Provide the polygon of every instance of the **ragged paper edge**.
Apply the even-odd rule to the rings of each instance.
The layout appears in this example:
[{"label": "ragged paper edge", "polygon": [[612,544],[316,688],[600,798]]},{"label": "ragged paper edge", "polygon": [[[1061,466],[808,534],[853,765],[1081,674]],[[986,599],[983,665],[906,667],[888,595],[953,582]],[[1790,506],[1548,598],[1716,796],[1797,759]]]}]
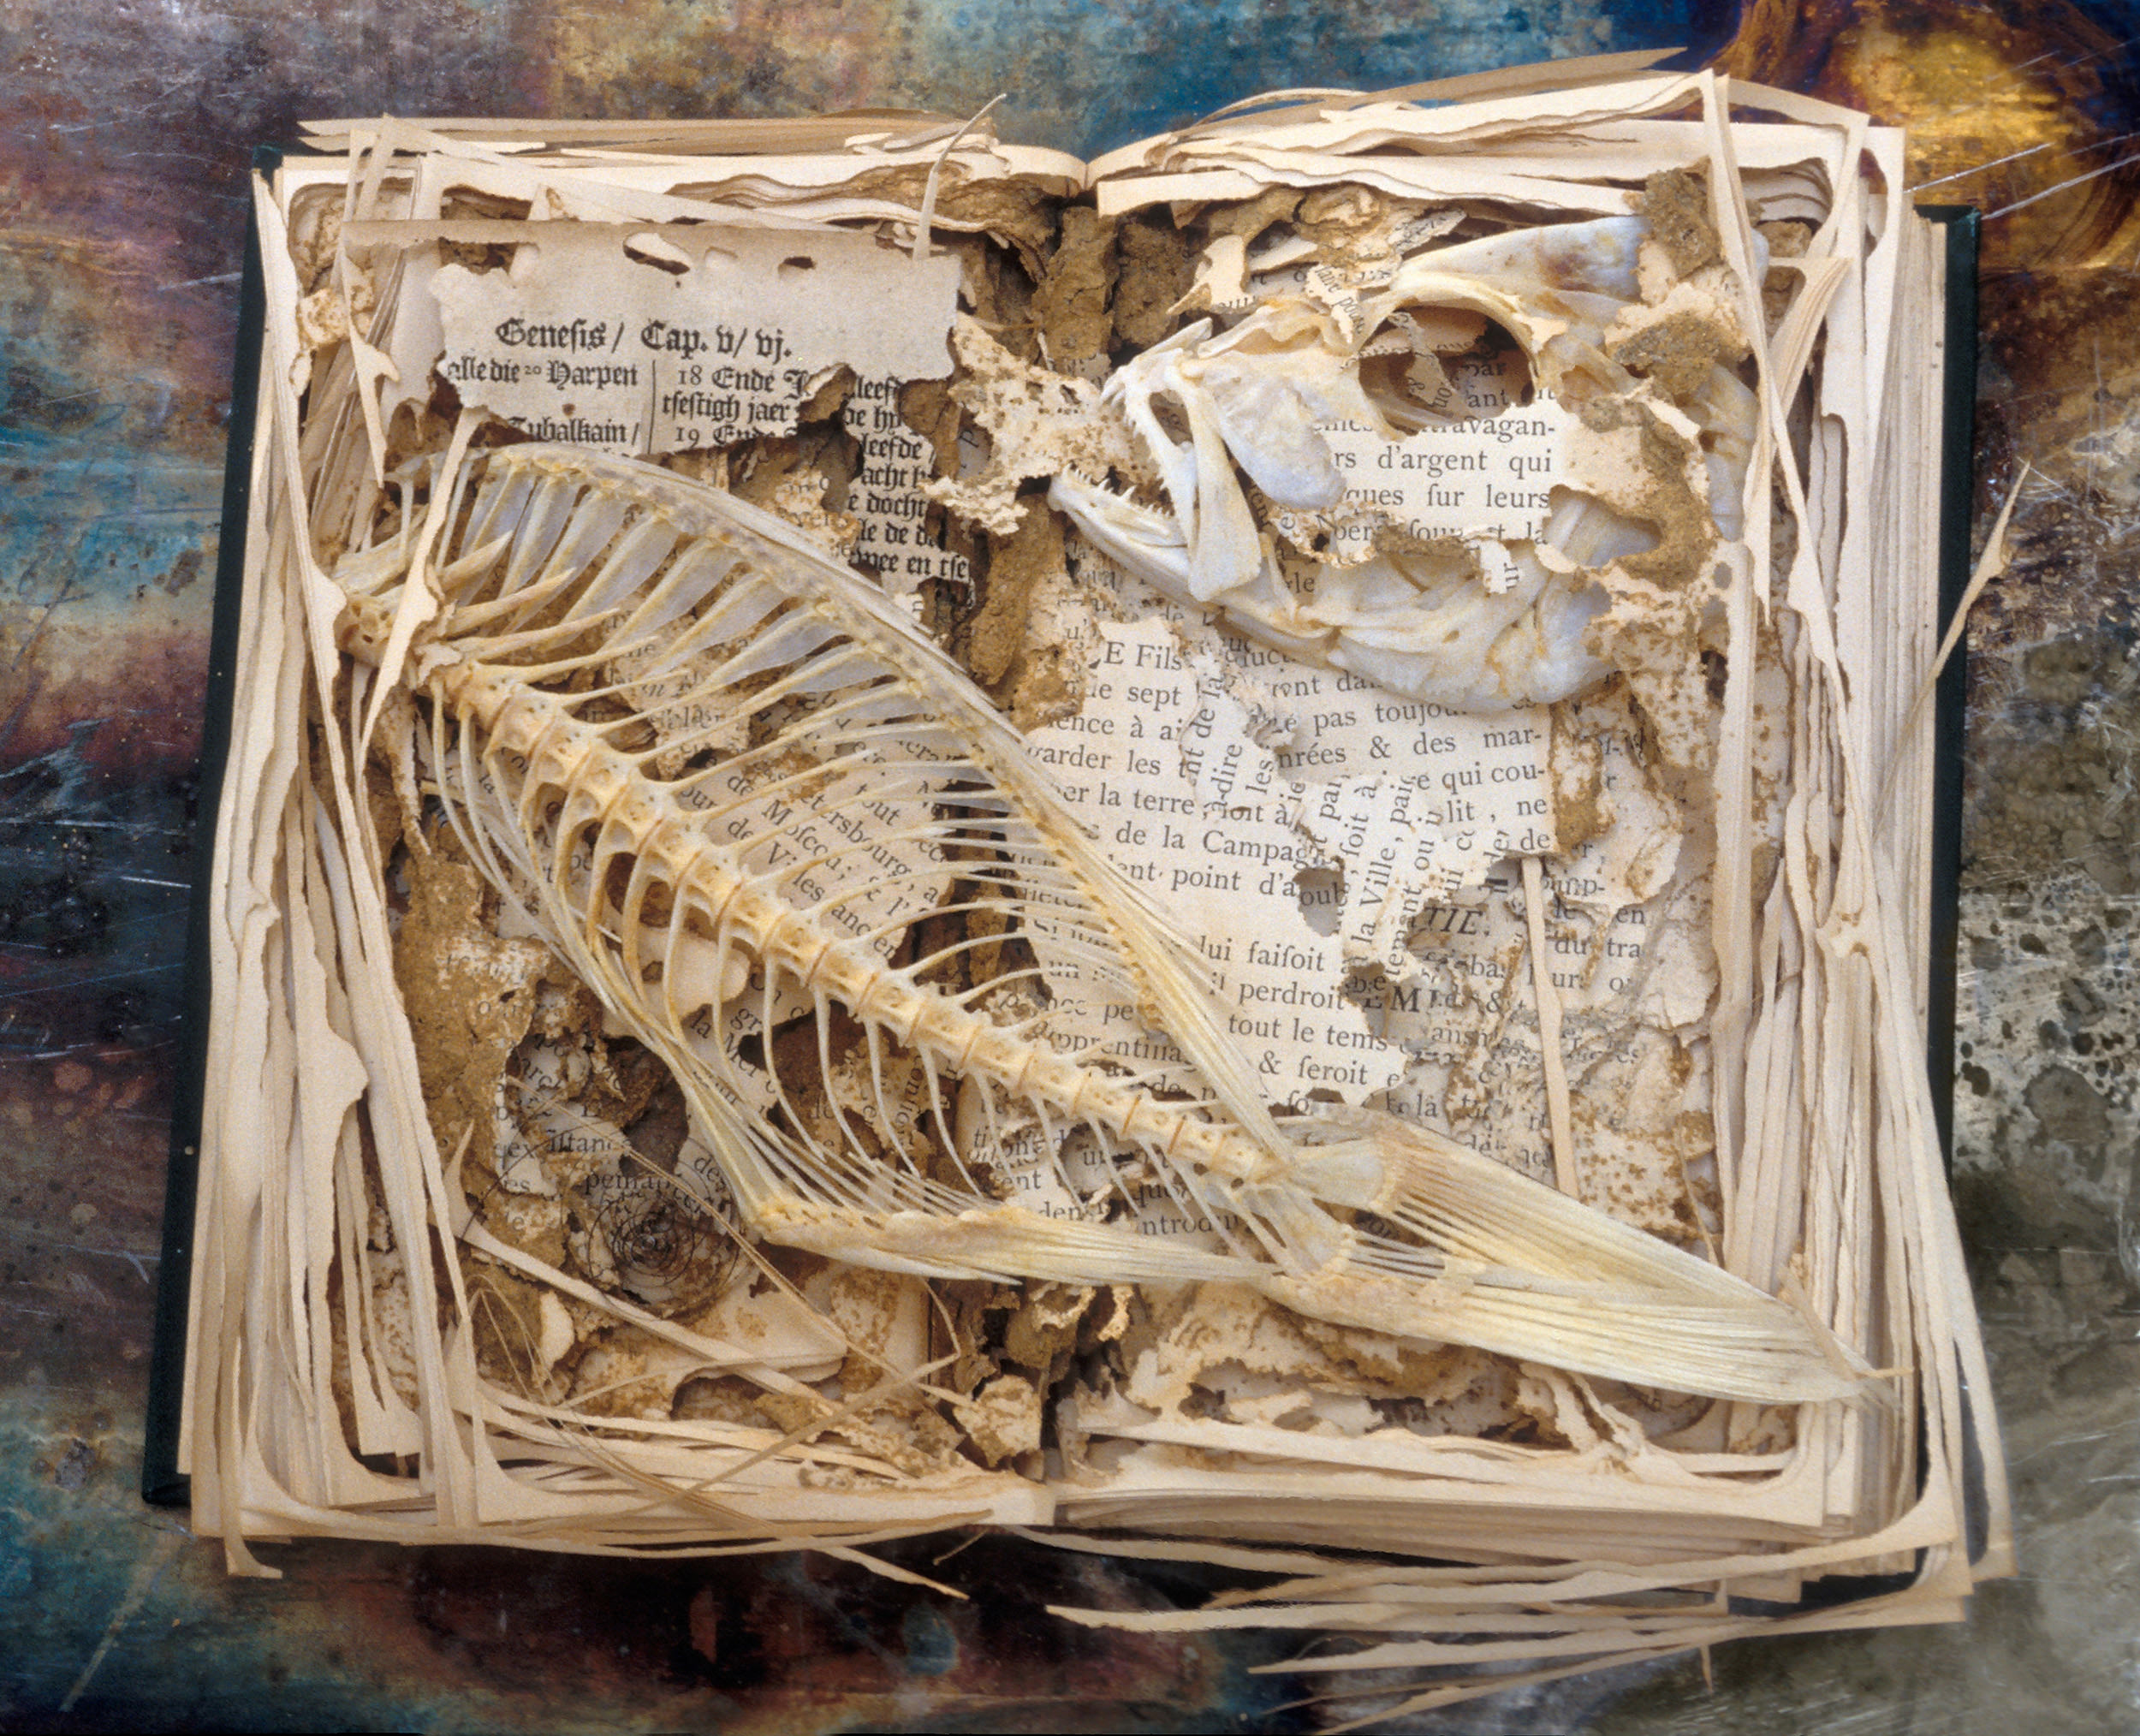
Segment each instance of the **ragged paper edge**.
[{"label": "ragged paper edge", "polygon": [[[241,1539],[245,1530],[289,1531],[294,1519],[300,1530],[314,1528],[302,1523],[305,1507],[319,1501],[377,1499],[385,1489],[401,1487],[394,1479],[380,1480],[375,1473],[360,1470],[342,1449],[341,1457],[332,1457],[340,1447],[341,1427],[318,1413],[316,1403],[302,1404],[299,1415],[310,1415],[311,1422],[293,1437],[288,1431],[288,1416],[251,1448],[233,1440],[229,1431],[236,1416],[224,1406],[219,1425],[211,1430],[202,1428],[203,1419],[197,1412],[190,1440],[205,1498],[201,1503],[205,1523],[222,1527],[233,1545],[235,1566],[249,1565]],[[414,1512],[389,1531],[410,1525],[431,1526],[443,1534],[465,1534],[473,1525],[514,1525],[538,1519],[555,1521],[561,1513],[586,1510],[578,1497],[561,1509],[533,1486],[517,1495],[520,1483],[503,1476],[479,1434],[474,1439],[479,1450],[474,1461],[462,1461],[457,1470],[450,1452],[440,1461],[443,1442],[437,1430],[449,1423],[453,1411],[468,1405],[477,1389],[473,1367],[466,1362],[466,1339],[443,1334],[440,1300],[429,1293],[430,1257],[414,1265],[397,1257],[393,1263],[407,1278],[414,1278],[397,1307],[411,1312],[402,1341],[415,1352],[417,1416],[429,1418],[422,1436],[407,1444],[420,1448],[433,1463],[434,1486],[438,1489],[437,1510],[429,1514]],[[264,868],[270,884],[278,875],[285,884],[284,899],[294,901],[291,877],[300,871],[308,855],[305,827],[285,828],[277,822],[274,793],[286,788],[297,764],[291,758],[292,746],[306,739],[301,714],[303,659],[287,656],[278,663],[267,659],[261,666],[278,672],[279,687],[269,689],[279,716],[262,712],[257,705],[248,705],[241,711],[247,722],[240,736],[240,763],[257,746],[277,744],[285,770],[280,779],[268,776],[236,781],[229,786],[234,807],[225,810],[231,823],[240,823],[239,812],[264,788],[269,796],[268,817],[274,824],[270,835],[282,866]],[[393,1141],[381,1140],[386,1198],[395,1249],[433,1245],[434,1232],[447,1232],[455,1220],[446,1201],[424,1177],[438,1175],[441,1155],[431,1148],[418,1123],[406,1126]],[[296,978],[297,999],[280,1015],[296,1020],[286,1037],[265,1044],[270,1068],[279,1067],[309,1083],[300,1087],[297,1101],[300,1106],[330,1086],[330,1074],[297,1067],[297,1044],[312,1053],[330,1038],[321,1021],[323,1011],[318,997],[329,986],[325,979],[300,971]],[[263,443],[263,452],[270,455],[266,481],[257,499],[289,504],[287,459],[295,443],[289,438],[296,418],[289,361],[294,359],[294,345],[286,336],[272,352],[285,362],[264,389],[263,425],[282,437]],[[816,1543],[835,1547],[838,1531],[853,1528],[853,1521],[841,1518],[841,1509],[853,1503],[829,1495],[821,1498],[806,1496],[786,1502],[794,1516],[783,1519],[776,1509],[770,1509],[764,1523],[785,1547]],[[357,1031],[360,1049],[372,1078],[401,1073],[407,1086],[379,1101],[408,1103],[418,1102],[404,1035],[398,1044],[393,1040],[392,1027],[372,1018],[370,1033]],[[253,540],[248,572],[254,584],[273,590],[288,584],[301,570],[302,555],[296,555],[297,568],[291,564],[292,541],[287,518],[273,534]],[[1022,1485],[992,1495],[978,1489],[978,1506],[966,1495],[950,1495],[950,1504],[1003,1517],[1043,1518],[1047,1508],[1046,1498]],[[318,1151],[320,1138],[337,1128],[362,1079],[361,1073],[344,1080],[344,1095],[306,1115],[301,1121],[310,1149]],[[583,1493],[598,1497],[606,1473],[602,1467],[615,1455],[606,1449],[597,1452],[590,1437],[583,1447],[574,1448],[568,1436],[558,1438],[567,1462],[580,1462],[593,1473],[591,1478],[582,1477]],[[277,1443],[307,1439],[314,1443],[310,1451],[329,1448],[330,1461],[307,1472],[296,1463],[288,1463],[272,1473],[265,1471],[263,1456],[280,1460]],[[752,1460],[773,1463],[794,1456],[790,1444],[775,1441],[769,1449],[756,1442],[726,1448],[728,1458],[746,1468]],[[204,1192],[217,1236],[254,1220],[242,1209],[218,1212],[217,1204],[229,1208],[232,1203],[212,1186]],[[455,1317],[467,1319],[468,1307],[449,1235],[435,1243],[444,1257],[455,1293],[450,1310]],[[227,1152],[243,1153],[248,1143],[282,1144],[270,1131],[265,1141],[247,1142],[240,1129],[236,1145],[215,1134],[224,1131],[217,1128],[206,1142],[204,1159],[213,1176],[216,1160]],[[391,1405],[398,1382],[383,1372],[367,1374],[360,1366],[351,1372],[375,1398]],[[208,1263],[204,1269],[203,1299],[216,1287],[217,1273],[244,1272],[250,1263],[242,1257]],[[635,1475],[609,1485],[627,1509],[643,1506],[645,1488]],[[263,1314],[271,1317],[276,1312],[273,1286],[255,1294],[249,1307],[256,1317],[255,1329],[273,1329]],[[283,292],[282,306],[289,305],[288,254],[271,254],[269,269],[274,289]],[[346,894],[354,894],[360,907],[367,895],[346,870],[360,867],[360,857],[343,859],[344,869],[338,882]],[[702,1483],[707,1474],[734,1475],[735,1465],[723,1472],[718,1449],[704,1471],[694,1471],[689,1480]],[[712,1515],[712,1509],[704,1509],[695,1522],[690,1516],[694,1502],[686,1500],[677,1510],[678,1519],[703,1526]],[[222,1323],[224,1353],[216,1359],[218,1366],[228,1366],[229,1332],[237,1330],[235,1321],[226,1317]],[[353,812],[345,806],[341,817],[345,836],[369,837],[368,826],[348,829]],[[287,1215],[275,1208],[275,1169],[263,1176],[271,1187],[267,1201],[271,1220]],[[271,209],[263,208],[271,248],[281,237]],[[312,599],[300,581],[292,602],[298,604],[298,620]],[[709,1344],[703,1352],[716,1365],[723,1356],[735,1362],[734,1353]],[[353,1352],[359,1363],[371,1359],[358,1346],[370,1341],[374,1333],[366,1333],[353,1341]],[[393,1160],[401,1150],[413,1153],[416,1167],[410,1172]],[[292,1283],[299,1283],[303,1260],[293,1269],[276,1261],[270,1270],[292,1269]],[[251,1093],[239,1093],[233,1100],[241,1111],[256,1100]],[[217,1311],[211,1306],[197,1308],[196,1321],[208,1322]],[[339,660],[330,656],[321,674],[322,681],[330,680]],[[946,1496],[941,1491],[930,1498],[935,1512],[942,1512]],[[705,1460],[708,1448],[718,1448],[718,1438],[704,1442],[698,1457]],[[362,1208],[362,1195],[352,1202],[346,1198],[341,1210],[346,1222],[352,1204]],[[330,1358],[322,1344],[314,1369],[323,1369]],[[278,1010],[264,1007],[261,1015],[274,1027]],[[879,1521],[869,1520],[864,1528],[873,1536],[884,1529]],[[831,1534],[810,1516],[816,1512],[834,1526]],[[276,1487],[288,1487],[297,1498],[294,1501],[275,1493]],[[360,1223],[354,1232],[360,1243],[372,1233]],[[296,1493],[308,1484],[315,1490],[310,1501]],[[443,1342],[449,1347],[446,1362],[438,1360],[438,1347]],[[301,921],[301,907],[292,901],[293,919]],[[277,998],[271,980],[266,990],[270,1002]],[[318,869],[303,869],[305,878],[316,878]],[[346,924],[352,912],[345,906],[341,919]],[[550,1431],[544,1430],[532,1438],[539,1442]],[[334,1150],[339,1140],[330,1136],[326,1150]],[[319,1164],[312,1163],[305,1173],[318,1174]],[[809,1458],[805,1435],[798,1441]],[[298,1330],[303,1342],[303,1331],[294,1320],[287,1324]],[[312,625],[316,634],[322,627],[316,615]],[[342,1240],[344,1250],[352,1245],[347,1233]],[[592,1510],[598,1513],[603,1502],[597,1497]],[[382,1036],[387,1040],[383,1053],[377,1046]],[[301,926],[294,931],[300,938],[309,931]],[[263,1395],[256,1394],[252,1402],[257,1408]],[[267,1100],[271,1105],[276,1099],[271,1088]],[[322,1197],[313,1195],[315,1213]],[[457,1353],[450,1347],[458,1341],[462,1346]],[[746,1536],[752,1522],[743,1521]],[[295,516],[301,527],[301,507]],[[983,1486],[992,1480],[980,1476]],[[881,1465],[880,1473],[893,1468]]]}]

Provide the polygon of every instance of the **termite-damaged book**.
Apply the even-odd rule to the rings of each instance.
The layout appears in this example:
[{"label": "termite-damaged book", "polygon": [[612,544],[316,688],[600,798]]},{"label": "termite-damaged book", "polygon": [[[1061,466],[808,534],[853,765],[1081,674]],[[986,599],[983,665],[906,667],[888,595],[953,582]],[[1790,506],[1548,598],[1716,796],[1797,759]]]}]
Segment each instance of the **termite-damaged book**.
[{"label": "termite-damaged book", "polygon": [[1367,96],[1281,95],[1085,163],[942,117],[875,112],[781,123],[330,122],[255,175],[261,330],[226,565],[229,722],[199,936],[203,1109],[179,1139],[194,1200],[176,1464],[235,1571],[265,1572],[254,1545],[314,1534],[652,1555],[871,1544],[941,1528],[1010,1526],[1059,1548],[1223,1561],[1247,1578],[1223,1608],[1067,1621],[1317,1627],[1358,1639],[1294,1668],[1390,1669],[1414,1703],[1768,1630],[1951,1619],[2010,1547],[1988,1381],[1944,1184],[1926,1043],[1941,996],[1932,943],[1947,234],[1906,203],[1898,134],[1791,94],[1619,58]]}]

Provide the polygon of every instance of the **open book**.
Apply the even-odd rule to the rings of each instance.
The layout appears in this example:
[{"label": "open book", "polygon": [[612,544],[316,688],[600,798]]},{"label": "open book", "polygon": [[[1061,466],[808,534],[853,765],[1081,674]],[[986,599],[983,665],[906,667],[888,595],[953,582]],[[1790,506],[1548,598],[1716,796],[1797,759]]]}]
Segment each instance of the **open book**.
[{"label": "open book", "polygon": [[260,336],[225,571],[230,721],[199,959],[210,981],[178,1454],[198,1525],[254,1572],[253,1542],[313,1534],[640,1553],[869,1545],[949,1526],[1012,1525],[1060,1547],[1214,1561],[1269,1577],[1220,1608],[1091,1623],[1307,1626],[1362,1638],[1305,1666],[1418,1677],[1416,1703],[1764,1630],[1949,1619],[2009,1555],[2000,1461],[1924,1061],[1941,990],[1931,960],[1947,235],[1905,202],[1899,135],[1818,102],[1618,57],[1367,97],[1288,92],[1084,164],[939,117],[875,113],[779,123],[345,122],[257,176]]}]

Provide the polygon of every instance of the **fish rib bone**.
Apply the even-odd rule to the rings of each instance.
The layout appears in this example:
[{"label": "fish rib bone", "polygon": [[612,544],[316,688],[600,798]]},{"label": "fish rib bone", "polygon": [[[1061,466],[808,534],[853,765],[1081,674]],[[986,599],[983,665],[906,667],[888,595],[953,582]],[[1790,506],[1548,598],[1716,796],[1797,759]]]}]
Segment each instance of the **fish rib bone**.
[{"label": "fish rib bone", "polygon": [[[726,846],[696,831],[671,797],[647,785],[628,758],[601,742],[599,729],[580,722],[542,695],[482,666],[461,662],[446,668],[437,682],[439,699],[490,737],[496,750],[521,754],[533,771],[547,759],[565,787],[606,788],[614,793],[600,805],[604,846],[619,823],[626,836],[611,852],[663,863],[673,898],[688,889],[749,955],[785,968],[799,990],[821,987],[860,1023],[879,1025],[902,1043],[924,1048],[949,1073],[981,1074],[1014,1098],[1037,1100],[1072,1124],[1080,1122],[1239,1182],[1257,1185],[1272,1180],[1278,1165],[1272,1154],[1239,1130],[1214,1126],[1164,1105],[1145,1091],[1124,1088],[1030,1040],[1014,1037],[989,1019],[959,1005],[852,940],[830,935],[808,913],[760,890]],[[639,813],[628,818],[613,812],[621,798],[633,800]],[[636,938],[639,925],[627,922],[622,930]],[[600,884],[599,858],[590,881]]]}]

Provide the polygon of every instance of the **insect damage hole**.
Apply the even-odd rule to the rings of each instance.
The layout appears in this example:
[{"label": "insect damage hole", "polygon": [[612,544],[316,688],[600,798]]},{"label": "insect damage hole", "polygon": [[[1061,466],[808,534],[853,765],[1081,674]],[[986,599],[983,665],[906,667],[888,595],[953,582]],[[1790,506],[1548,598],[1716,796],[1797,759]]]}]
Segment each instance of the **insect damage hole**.
[{"label": "insect damage hole", "polygon": [[627,238],[623,244],[623,252],[627,259],[679,278],[687,274],[691,267],[690,257],[657,232],[639,232]]},{"label": "insect damage hole", "polygon": [[1421,305],[1396,310],[1377,330],[1359,353],[1361,387],[1379,412],[1394,425],[1411,431],[1493,419],[1532,402],[1534,389],[1529,361],[1522,347],[1503,326],[1468,309]]}]

